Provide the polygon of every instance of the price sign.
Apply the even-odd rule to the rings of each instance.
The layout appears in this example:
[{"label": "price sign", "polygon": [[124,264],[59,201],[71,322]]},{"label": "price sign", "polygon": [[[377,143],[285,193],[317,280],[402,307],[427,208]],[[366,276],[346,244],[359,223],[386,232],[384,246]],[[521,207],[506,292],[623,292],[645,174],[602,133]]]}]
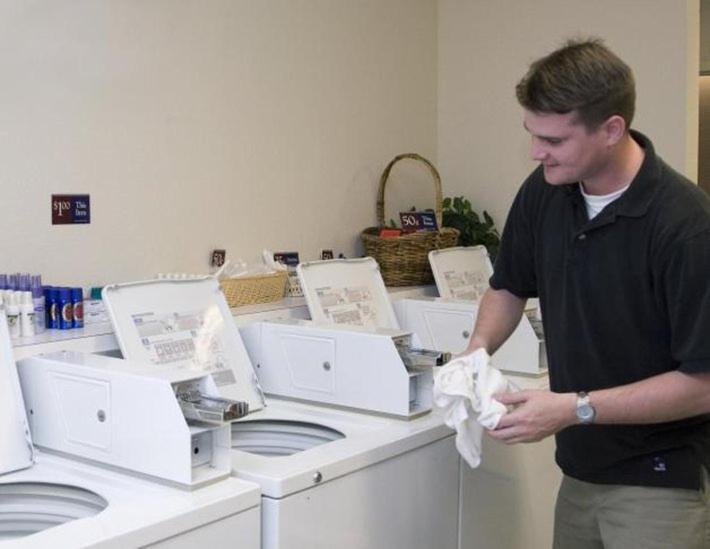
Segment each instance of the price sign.
[{"label": "price sign", "polygon": [[274,260],[285,265],[289,267],[295,268],[299,263],[299,256],[298,252],[275,252],[274,255]]},{"label": "price sign", "polygon": [[84,195],[62,195],[52,194],[51,199],[52,225],[63,224],[90,224],[90,197],[88,194]]},{"label": "price sign", "polygon": [[400,219],[403,232],[408,233],[419,231],[436,231],[438,228],[435,213],[425,211],[423,212],[400,212]]},{"label": "price sign", "polygon": [[400,220],[403,232],[414,232],[418,230],[420,225],[420,220],[416,213],[417,212],[400,212]]}]

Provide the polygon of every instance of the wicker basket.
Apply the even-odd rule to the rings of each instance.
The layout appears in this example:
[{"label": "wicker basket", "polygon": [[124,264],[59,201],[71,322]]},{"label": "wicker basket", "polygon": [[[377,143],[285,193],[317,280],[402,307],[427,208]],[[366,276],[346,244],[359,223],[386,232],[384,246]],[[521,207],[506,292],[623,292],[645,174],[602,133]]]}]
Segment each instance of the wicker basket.
[{"label": "wicker basket", "polygon": [[243,277],[229,278],[220,280],[220,284],[229,306],[235,307],[252,304],[264,303],[276,301],[283,298],[288,276],[285,270],[277,273]]},{"label": "wicker basket", "polygon": [[[366,253],[378,262],[386,286],[400,286],[426,284],[434,282],[427,254],[432,250],[456,246],[459,234],[459,230],[442,226],[442,189],[440,175],[434,166],[426,159],[415,153],[397,155],[386,167],[380,179],[377,202],[377,219],[379,226],[366,229],[360,234]],[[390,238],[379,237],[380,228],[385,226],[384,194],[387,181],[393,166],[402,159],[410,159],[422,162],[429,168],[434,180],[436,196],[435,214],[439,231],[423,231]]]}]

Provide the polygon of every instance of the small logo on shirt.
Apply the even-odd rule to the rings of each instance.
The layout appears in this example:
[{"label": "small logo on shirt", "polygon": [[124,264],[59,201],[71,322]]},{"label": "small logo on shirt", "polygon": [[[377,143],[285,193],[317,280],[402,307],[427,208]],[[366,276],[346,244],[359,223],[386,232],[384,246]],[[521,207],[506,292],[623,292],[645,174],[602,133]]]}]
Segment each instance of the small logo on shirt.
[{"label": "small logo on shirt", "polygon": [[653,460],[653,470],[656,472],[666,472],[667,470],[666,462],[661,458],[659,457],[654,457]]}]

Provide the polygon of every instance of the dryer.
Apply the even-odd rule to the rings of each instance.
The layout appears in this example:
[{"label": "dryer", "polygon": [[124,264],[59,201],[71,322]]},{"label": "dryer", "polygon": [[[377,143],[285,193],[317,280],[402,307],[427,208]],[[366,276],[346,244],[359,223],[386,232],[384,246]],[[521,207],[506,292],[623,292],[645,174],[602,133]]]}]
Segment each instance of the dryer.
[{"label": "dryer", "polygon": [[0,432],[2,440],[0,447],[0,549],[57,547],[66,548],[102,547],[109,548],[153,547],[178,548],[220,540],[222,546],[224,539],[234,539],[234,547],[257,549],[260,541],[260,495],[257,485],[229,478],[194,491],[182,490],[37,450],[33,444],[10,342],[4,310],[0,304]]},{"label": "dryer", "polygon": [[401,419],[279,399],[265,394],[260,385],[259,367],[254,368],[217,281],[211,278],[188,280],[163,280],[106,286],[103,296],[124,358],[161,368],[169,366],[211,373],[222,396],[242,400],[249,404],[250,414],[232,425],[232,471],[234,476],[259,484],[262,492],[262,547],[268,549],[331,549],[450,548],[458,546],[458,483],[459,465],[452,434],[438,415],[419,411],[414,419]]}]

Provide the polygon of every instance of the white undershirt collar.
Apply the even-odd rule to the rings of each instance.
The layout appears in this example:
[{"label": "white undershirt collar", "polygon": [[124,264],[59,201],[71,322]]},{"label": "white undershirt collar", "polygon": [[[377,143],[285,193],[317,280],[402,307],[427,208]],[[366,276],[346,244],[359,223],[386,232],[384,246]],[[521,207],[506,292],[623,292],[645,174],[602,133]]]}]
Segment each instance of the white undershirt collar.
[{"label": "white undershirt collar", "polygon": [[580,190],[585,202],[589,219],[591,220],[597,215],[609,204],[616,200],[629,188],[630,184],[629,184],[618,190],[606,195],[590,195],[584,192],[584,185],[582,181],[580,184]]}]

